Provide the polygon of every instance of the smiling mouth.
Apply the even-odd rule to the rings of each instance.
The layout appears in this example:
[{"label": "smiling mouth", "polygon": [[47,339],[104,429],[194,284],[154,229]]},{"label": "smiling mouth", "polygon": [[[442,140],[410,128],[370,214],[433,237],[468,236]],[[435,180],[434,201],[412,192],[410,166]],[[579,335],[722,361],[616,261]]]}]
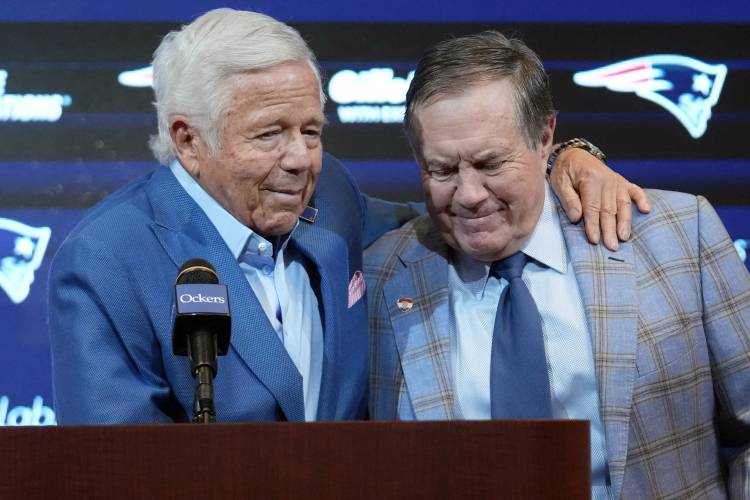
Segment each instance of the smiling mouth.
[{"label": "smiling mouth", "polygon": [[302,194],[304,190],[303,188],[299,189],[267,189],[270,193],[283,195],[290,196],[298,196]]},{"label": "smiling mouth", "polygon": [[303,189],[292,190],[288,189],[267,189],[266,191],[270,199],[281,208],[297,210],[304,200],[305,190]]},{"label": "smiling mouth", "polygon": [[461,227],[464,231],[473,232],[478,232],[491,231],[497,227],[498,221],[494,216],[497,215],[497,211],[480,216],[473,215],[468,217],[455,214],[451,215],[457,227]]},{"label": "smiling mouth", "polygon": [[451,213],[451,217],[464,221],[480,221],[489,217],[497,213],[498,212],[491,212],[486,214],[480,215],[468,215],[468,216],[456,214],[457,213]]}]

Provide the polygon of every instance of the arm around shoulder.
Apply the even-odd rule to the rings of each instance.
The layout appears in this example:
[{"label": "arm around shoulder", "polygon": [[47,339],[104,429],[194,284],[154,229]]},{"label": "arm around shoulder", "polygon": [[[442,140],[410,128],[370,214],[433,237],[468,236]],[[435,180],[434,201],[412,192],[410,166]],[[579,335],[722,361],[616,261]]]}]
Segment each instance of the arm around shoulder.
[{"label": "arm around shoulder", "polygon": [[424,213],[426,209],[424,204],[411,202],[405,203],[393,202],[377,198],[374,198],[367,195],[362,195],[363,202],[365,209],[365,217],[363,233],[363,248],[367,248],[386,232],[400,227],[410,220]]}]

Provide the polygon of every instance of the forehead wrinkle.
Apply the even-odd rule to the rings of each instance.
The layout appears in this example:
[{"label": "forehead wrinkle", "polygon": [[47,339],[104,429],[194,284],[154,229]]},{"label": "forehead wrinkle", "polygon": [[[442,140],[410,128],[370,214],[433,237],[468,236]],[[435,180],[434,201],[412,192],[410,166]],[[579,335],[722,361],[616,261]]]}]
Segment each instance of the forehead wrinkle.
[{"label": "forehead wrinkle", "polygon": [[[232,101],[233,105],[227,111],[227,116],[237,114],[240,107],[247,105],[243,113],[246,118],[252,120],[268,120],[277,121],[287,119],[304,110],[305,106],[299,103],[312,95],[303,90],[294,96],[286,92],[280,96],[276,88],[270,87],[268,91],[261,94],[257,92],[235,92]],[[304,124],[313,124],[321,126],[325,124],[325,118],[319,106],[315,106],[315,113],[303,119]]]},{"label": "forehead wrinkle", "polygon": [[267,107],[279,105],[290,104],[290,100],[302,99],[313,97],[317,98],[317,92],[310,92],[310,89],[305,85],[297,85],[292,88],[284,86],[269,85],[257,85],[253,84],[246,86],[236,86],[231,99],[237,104],[250,100],[256,101],[256,105]]},{"label": "forehead wrinkle", "polygon": [[[320,101],[320,84],[312,68],[308,66],[307,71],[300,74],[293,72],[285,73],[281,79],[271,76],[271,72],[278,73],[279,66],[287,66],[291,68],[298,66],[298,61],[288,61],[275,66],[244,71],[229,76],[227,83],[230,87],[231,98],[235,101],[240,101],[247,97],[251,97],[260,100],[264,100],[272,104],[292,98],[313,96]],[[277,98],[280,92],[285,94]]]},{"label": "forehead wrinkle", "polygon": [[[260,118],[272,118],[276,121],[284,121],[293,117],[299,117],[299,114],[303,112],[303,108],[285,100],[281,100],[283,101],[252,108],[248,114]],[[314,113],[304,117],[302,121],[305,124],[310,124],[323,125],[326,120],[322,112],[316,108]],[[288,108],[292,106],[291,113]]]}]

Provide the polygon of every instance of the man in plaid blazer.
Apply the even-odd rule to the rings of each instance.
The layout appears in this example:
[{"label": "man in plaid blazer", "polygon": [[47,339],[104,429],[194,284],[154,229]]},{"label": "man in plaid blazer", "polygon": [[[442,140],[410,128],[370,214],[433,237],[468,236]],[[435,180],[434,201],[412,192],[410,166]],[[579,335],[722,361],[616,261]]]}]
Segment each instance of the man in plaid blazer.
[{"label": "man in plaid blazer", "polygon": [[[371,336],[370,413],[373,419],[429,420],[490,417],[489,352],[499,287],[508,285],[491,276],[489,263],[521,251],[533,259],[522,275],[540,311],[554,418],[586,418],[592,421],[592,492],[594,498],[750,498],[750,279],[716,213],[704,198],[681,193],[649,191],[653,209],[649,215],[634,214],[632,237],[615,252],[587,243],[583,229],[560,214],[560,204],[545,186],[544,172],[555,123],[546,76],[536,56],[524,45],[492,31],[440,43],[421,58],[407,97],[407,132],[421,170],[429,213],[386,235],[365,253]],[[574,278],[558,292],[566,276]]]}]

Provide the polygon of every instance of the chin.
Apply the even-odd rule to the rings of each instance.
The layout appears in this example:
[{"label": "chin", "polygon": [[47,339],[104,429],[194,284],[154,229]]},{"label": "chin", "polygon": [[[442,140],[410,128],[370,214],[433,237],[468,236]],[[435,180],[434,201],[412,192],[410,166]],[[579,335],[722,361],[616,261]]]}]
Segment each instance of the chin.
[{"label": "chin", "polygon": [[499,245],[497,241],[487,241],[486,238],[482,238],[481,241],[464,240],[460,246],[459,250],[476,260],[487,262],[491,262],[499,259],[507,248],[507,245]]},{"label": "chin", "polygon": [[477,261],[491,263],[500,258],[496,256],[501,253],[497,251],[474,251],[472,252],[464,252],[470,257]]},{"label": "chin", "polygon": [[257,232],[263,236],[281,236],[290,232],[294,227],[298,219],[298,216],[289,215],[291,216],[280,218],[271,222],[267,221],[263,225],[258,227]]}]

